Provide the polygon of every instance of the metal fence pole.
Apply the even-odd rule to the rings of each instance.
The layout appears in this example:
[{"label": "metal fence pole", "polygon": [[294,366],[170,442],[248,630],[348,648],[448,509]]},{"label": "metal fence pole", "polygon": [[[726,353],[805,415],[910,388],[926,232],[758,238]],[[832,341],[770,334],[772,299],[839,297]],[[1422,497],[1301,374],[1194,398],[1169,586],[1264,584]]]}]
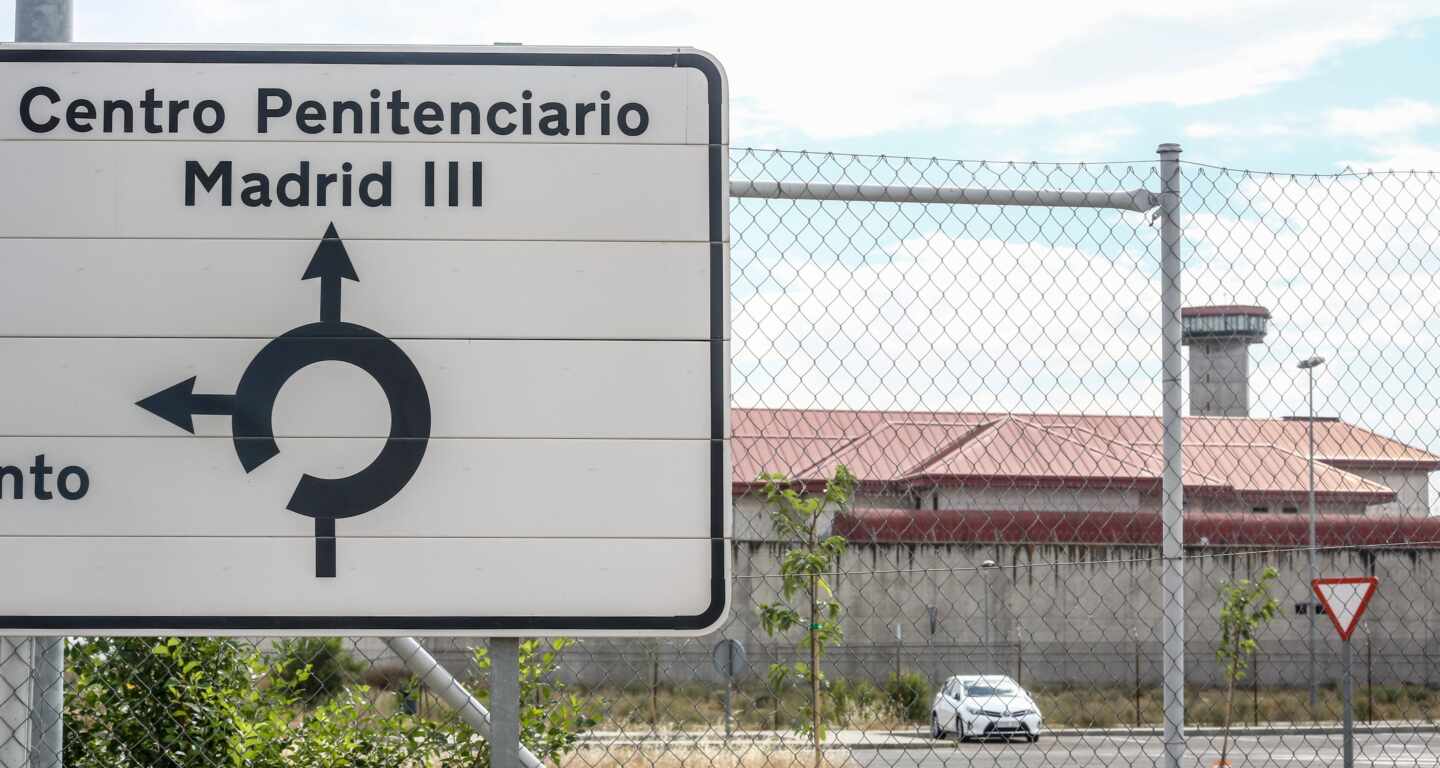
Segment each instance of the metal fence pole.
[{"label": "metal fence pole", "polygon": [[491,768],[522,768],[519,755],[520,743],[519,641],[515,638],[491,638],[488,642],[491,661],[491,696],[492,728],[491,741]]},{"label": "metal fence pole", "polygon": [[31,640],[33,655],[30,724],[30,768],[59,768],[62,764],[63,734],[63,677],[65,658],[63,637],[38,637]]},{"label": "metal fence pole", "polygon": [[71,42],[73,33],[73,9],[71,0],[15,0],[15,42]]},{"label": "metal fence pole", "polygon": [[32,643],[27,638],[13,637],[0,637],[0,768],[26,768],[29,750],[26,729],[22,727],[27,722],[30,707],[29,688],[33,680],[31,650]]},{"label": "metal fence pole", "polygon": [[[32,638],[29,650],[32,661],[32,672],[29,726],[30,768],[60,768],[63,739],[63,704],[64,638]],[[73,34],[73,8],[71,0],[15,0],[15,42],[70,42]],[[5,739],[10,726],[0,724],[0,741]]]},{"label": "metal fence pole", "polygon": [[1166,142],[1158,147],[1162,190],[1160,198],[1161,236],[1160,273],[1161,285],[1163,462],[1162,608],[1163,612],[1162,631],[1164,651],[1163,693],[1165,764],[1167,768],[1179,768],[1185,752],[1184,719],[1185,648],[1184,625],[1183,453],[1181,323],[1182,296],[1181,292],[1182,262],[1180,145]]}]

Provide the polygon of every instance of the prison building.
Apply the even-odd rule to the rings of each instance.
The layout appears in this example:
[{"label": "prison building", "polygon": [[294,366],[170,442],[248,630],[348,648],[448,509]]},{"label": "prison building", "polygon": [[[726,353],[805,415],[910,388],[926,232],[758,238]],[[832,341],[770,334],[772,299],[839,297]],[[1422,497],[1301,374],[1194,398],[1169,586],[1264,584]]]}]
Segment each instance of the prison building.
[{"label": "prison building", "polygon": [[[1127,682],[1158,679],[1161,656],[1162,421],[1156,416],[1124,415],[738,408],[732,412],[735,582],[728,636],[743,639],[761,655],[787,660],[791,645],[761,632],[755,606],[776,599],[784,544],[773,533],[759,475],[778,472],[815,491],[843,463],[860,481],[853,504],[824,520],[825,532],[845,537],[848,545],[833,586],[845,607],[845,646],[832,653],[842,674],[881,675],[897,654],[931,677],[993,670],[1044,682]],[[1377,575],[1384,585],[1368,616],[1375,640],[1368,648],[1376,679],[1440,682],[1440,517],[1430,518],[1430,474],[1440,468],[1440,456],[1362,426],[1337,419],[1251,417],[1249,348],[1265,339],[1270,313],[1261,306],[1228,305],[1184,310],[1184,341],[1189,350],[1190,414],[1183,421],[1184,540],[1186,549],[1187,676],[1198,683],[1219,680],[1213,659],[1222,584],[1277,568],[1276,594],[1286,610],[1264,633],[1259,674],[1267,684],[1299,685],[1308,671],[1310,427],[1314,430],[1314,483],[1320,575]],[[1340,647],[1322,624],[1321,668],[1333,671]]]},{"label": "prison building", "polygon": [[[775,539],[756,477],[762,472],[783,472],[814,490],[842,463],[860,479],[854,505],[834,511],[824,528],[848,541],[833,587],[845,610],[845,642],[830,655],[842,675],[882,678],[898,653],[907,666],[938,680],[949,674],[999,671],[1039,683],[1153,684],[1161,671],[1161,423],[1155,417],[750,409],[734,411],[735,582],[728,636],[743,639],[760,659],[791,660],[795,644],[764,634],[755,606],[777,599],[785,543]],[[1285,610],[1263,633],[1259,674],[1266,685],[1302,685],[1308,673],[1308,425],[1301,421],[1228,417],[1186,417],[1184,455],[1186,578],[1187,676],[1193,683],[1218,683],[1220,669],[1213,662],[1222,584],[1276,567],[1275,593]],[[1375,641],[1368,647],[1374,680],[1440,682],[1440,517],[1429,518],[1429,474],[1440,468],[1440,457],[1352,424],[1332,420],[1315,423],[1318,574],[1377,575],[1384,585],[1367,616]],[[1320,625],[1320,664],[1327,681],[1334,677],[1340,649],[1327,622]]]},{"label": "prison building", "polygon": [[[810,485],[818,485],[841,463],[861,480],[855,507],[877,509],[1158,514],[1161,508],[1162,424],[1158,417],[1093,415],[738,409],[732,413],[736,537],[767,538],[769,526],[757,488],[761,472],[779,472]],[[1308,514],[1309,455],[1307,423],[1301,420],[1228,417],[1186,417],[1183,444],[1185,512],[1289,516]],[[1440,468],[1439,456],[1338,419],[1314,422],[1315,445],[1314,488],[1319,515],[1428,517],[1430,473]]]}]

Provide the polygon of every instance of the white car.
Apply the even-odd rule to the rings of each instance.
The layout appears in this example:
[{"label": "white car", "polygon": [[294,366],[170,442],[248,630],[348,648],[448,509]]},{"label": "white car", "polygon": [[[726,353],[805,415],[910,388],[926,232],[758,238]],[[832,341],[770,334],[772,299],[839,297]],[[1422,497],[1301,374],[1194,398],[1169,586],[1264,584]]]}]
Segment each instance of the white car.
[{"label": "white car", "polygon": [[961,740],[973,738],[1022,736],[1032,743],[1039,740],[1042,718],[1041,712],[1031,696],[1011,678],[998,675],[973,675],[950,677],[935,696],[932,705],[931,737],[941,739],[953,734]]}]

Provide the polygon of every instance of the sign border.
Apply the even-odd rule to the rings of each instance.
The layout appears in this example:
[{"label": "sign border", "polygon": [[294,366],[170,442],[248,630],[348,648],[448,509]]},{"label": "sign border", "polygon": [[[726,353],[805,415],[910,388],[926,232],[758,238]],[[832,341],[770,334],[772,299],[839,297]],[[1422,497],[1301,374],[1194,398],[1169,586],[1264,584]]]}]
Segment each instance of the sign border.
[{"label": "sign border", "polygon": [[[1320,601],[1325,607],[1327,615],[1343,641],[1348,642],[1353,632],[1358,626],[1371,600],[1378,591],[1379,582],[1378,577],[1364,577],[1320,578],[1312,581],[1312,590]],[[1361,601],[1354,614],[1351,625],[1348,629],[1341,627],[1336,613],[1332,608],[1320,588],[1323,585],[1341,585],[1343,584],[1366,584],[1370,587],[1362,597]]]},{"label": "sign border", "polygon": [[725,512],[730,480],[725,461],[725,425],[728,406],[726,344],[725,224],[728,193],[725,148],[725,80],[719,64],[709,55],[695,49],[539,49],[369,49],[316,47],[252,48],[84,47],[13,47],[0,44],[0,62],[86,63],[263,64],[354,64],[692,68],[706,77],[708,100],[708,131],[710,287],[710,556],[709,606],[697,614],[669,616],[128,616],[105,615],[69,616],[0,616],[0,627],[8,630],[107,631],[240,632],[330,631],[405,634],[412,632],[513,633],[602,632],[637,633],[695,633],[716,627],[728,611],[728,555],[724,533]]}]

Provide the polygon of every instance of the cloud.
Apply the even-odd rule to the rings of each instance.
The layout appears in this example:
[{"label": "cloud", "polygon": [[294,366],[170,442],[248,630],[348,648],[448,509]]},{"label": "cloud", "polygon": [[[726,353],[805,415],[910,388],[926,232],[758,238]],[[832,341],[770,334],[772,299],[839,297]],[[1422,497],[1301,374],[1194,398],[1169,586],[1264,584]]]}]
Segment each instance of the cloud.
[{"label": "cloud", "polygon": [[1369,159],[1344,161],[1338,164],[1342,167],[1360,169],[1411,170],[1432,171],[1440,168],[1440,147],[1411,140],[1374,144],[1369,149],[1373,156]]},{"label": "cloud", "polygon": [[1083,160],[1103,156],[1113,151],[1126,139],[1133,137],[1139,132],[1134,125],[1114,125],[1081,132],[1064,135],[1051,144],[1050,151],[1055,160]]},{"label": "cloud", "polygon": [[1398,33],[1408,22],[1436,11],[1414,3],[1370,4],[1362,8],[1347,2],[1293,3],[1273,0],[1255,3],[1213,3],[1175,8],[1154,5],[1132,15],[1121,13],[1107,19],[1103,34],[1087,35],[1051,50],[1018,71],[1025,75],[1007,83],[1005,93],[980,106],[979,117],[999,123],[1018,123],[1044,116],[1074,115],[1094,110],[1146,104],[1199,105],[1259,94],[1277,85],[1304,76],[1321,60],[1349,46],[1377,42]]},{"label": "cloud", "polygon": [[1197,139],[1267,138],[1293,136],[1299,132],[1292,124],[1278,121],[1266,121],[1255,123],[1211,122],[1204,121],[1187,124],[1182,130],[1186,137]]},{"label": "cloud", "polygon": [[[1158,365],[1146,356],[1154,347],[1150,326],[1158,307],[1158,288],[1129,251],[1101,255],[1073,244],[1051,245],[991,237],[954,236],[918,228],[907,238],[837,255],[824,248],[806,248],[804,233],[784,250],[733,248],[737,295],[733,302],[733,379],[736,404],[805,407],[956,409],[1128,413],[1140,402],[1155,403]],[[990,208],[988,213],[966,218],[968,226],[1004,230],[1019,217]],[[1143,225],[1141,216],[1114,216],[1121,230]],[[1141,253],[1150,233],[1134,240]]]},{"label": "cloud", "polygon": [[1343,108],[1331,110],[1326,117],[1326,130],[1333,135],[1358,138],[1365,143],[1369,158],[1343,161],[1337,164],[1344,168],[1388,170],[1440,170],[1440,148],[1421,140],[1418,135],[1424,129],[1440,125],[1440,104],[1410,99],[1395,99],[1365,108]]},{"label": "cloud", "polygon": [[1377,138],[1411,135],[1421,128],[1440,123],[1440,107],[1432,103],[1407,99],[1396,99],[1368,108],[1344,108],[1331,110],[1327,117],[1327,130],[1335,135]]},{"label": "cloud", "polygon": [[[480,4],[464,0],[317,0],[300,4],[275,0],[174,0],[137,5],[115,0],[83,4],[76,16],[77,39],[96,41],[476,44],[496,40],[543,44],[686,44],[717,53],[730,74],[737,140],[862,137],[913,129],[941,129],[962,124],[1015,125],[1143,104],[1204,104],[1257,93],[1306,74],[1318,62],[1344,48],[1390,38],[1421,17],[1440,13],[1433,3],[1409,0],[1358,5],[1349,1],[1280,0],[1153,4],[1103,0],[1081,3],[940,3],[900,0],[880,6],[840,2],[824,6],[744,0],[718,4],[644,0],[623,4],[565,1],[538,3],[509,0]],[[1080,120],[1073,134],[1090,129]]]}]

